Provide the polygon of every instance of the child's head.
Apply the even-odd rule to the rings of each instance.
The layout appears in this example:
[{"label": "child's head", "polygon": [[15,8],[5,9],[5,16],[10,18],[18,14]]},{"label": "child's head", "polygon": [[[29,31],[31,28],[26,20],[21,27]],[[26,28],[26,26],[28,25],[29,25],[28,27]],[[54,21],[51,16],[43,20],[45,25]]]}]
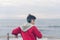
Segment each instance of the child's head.
[{"label": "child's head", "polygon": [[35,24],[36,17],[30,14],[29,14],[27,18],[27,22],[33,24]]}]

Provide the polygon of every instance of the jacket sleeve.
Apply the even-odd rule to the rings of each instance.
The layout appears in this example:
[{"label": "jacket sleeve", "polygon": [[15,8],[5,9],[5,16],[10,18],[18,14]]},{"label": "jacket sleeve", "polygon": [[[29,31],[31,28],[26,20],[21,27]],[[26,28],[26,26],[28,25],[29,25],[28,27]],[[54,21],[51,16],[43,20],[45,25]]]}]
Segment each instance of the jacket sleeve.
[{"label": "jacket sleeve", "polygon": [[33,33],[39,38],[42,38],[42,34],[36,27],[32,28],[34,29]]},{"label": "jacket sleeve", "polygon": [[21,33],[21,29],[22,28],[18,27],[12,30],[12,34],[16,36],[20,33]]}]

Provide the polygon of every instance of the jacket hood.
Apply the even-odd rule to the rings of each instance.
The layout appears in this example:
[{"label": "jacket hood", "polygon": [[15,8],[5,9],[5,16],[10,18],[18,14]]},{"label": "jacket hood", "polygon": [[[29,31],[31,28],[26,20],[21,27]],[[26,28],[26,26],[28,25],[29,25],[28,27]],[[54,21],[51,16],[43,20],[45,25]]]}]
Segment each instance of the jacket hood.
[{"label": "jacket hood", "polygon": [[33,26],[35,26],[29,23],[26,24],[22,25],[21,27],[22,31],[27,31],[28,30]]}]

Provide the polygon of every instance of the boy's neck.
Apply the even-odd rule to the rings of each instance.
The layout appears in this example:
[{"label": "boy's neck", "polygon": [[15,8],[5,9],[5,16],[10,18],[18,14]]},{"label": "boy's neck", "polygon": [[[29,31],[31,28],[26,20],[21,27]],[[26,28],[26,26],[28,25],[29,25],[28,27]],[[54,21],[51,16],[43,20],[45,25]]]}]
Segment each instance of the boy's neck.
[{"label": "boy's neck", "polygon": [[32,23],[31,23],[29,24],[36,25]]}]

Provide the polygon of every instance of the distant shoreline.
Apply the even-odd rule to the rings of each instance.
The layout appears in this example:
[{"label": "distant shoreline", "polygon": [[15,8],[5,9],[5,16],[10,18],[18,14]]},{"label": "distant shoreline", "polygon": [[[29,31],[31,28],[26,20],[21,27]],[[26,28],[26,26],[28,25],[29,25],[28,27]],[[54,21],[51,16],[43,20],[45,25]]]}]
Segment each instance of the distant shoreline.
[{"label": "distant shoreline", "polygon": [[[60,37],[48,36],[43,36],[43,38],[54,39],[60,39]],[[7,38],[7,36],[0,36],[0,38]],[[13,36],[9,36],[9,38],[16,38]],[[22,36],[17,36],[20,37]]]}]

